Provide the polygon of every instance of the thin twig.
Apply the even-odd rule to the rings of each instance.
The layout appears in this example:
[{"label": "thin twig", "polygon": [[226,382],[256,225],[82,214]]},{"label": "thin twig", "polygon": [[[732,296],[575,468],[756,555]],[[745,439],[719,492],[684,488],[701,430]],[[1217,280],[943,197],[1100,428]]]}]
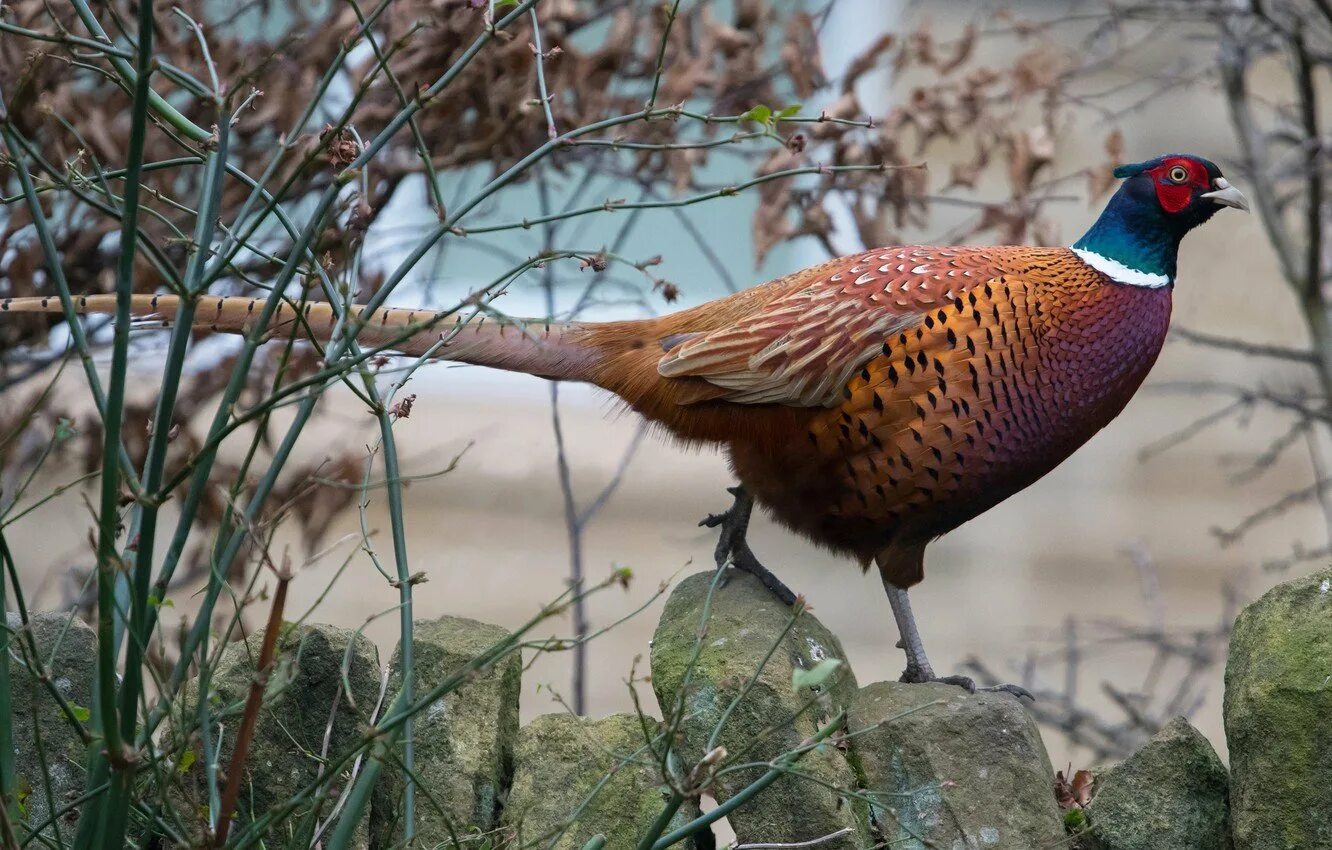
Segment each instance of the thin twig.
[{"label": "thin twig", "polygon": [[664,24],[662,35],[659,41],[654,73],[649,96],[644,107],[649,110],[655,108],[656,102],[664,72],[664,61],[671,31],[677,16],[680,3],[680,0],[674,0],[669,8],[661,7],[666,17]]},{"label": "thin twig", "polygon": [[750,843],[734,845],[733,850],[796,850],[796,848],[808,848],[831,842],[853,833],[854,829],[850,827],[846,827],[832,833],[816,838],[798,842],[772,843]]},{"label": "thin twig", "polygon": [[1303,131],[1305,196],[1304,202],[1305,238],[1304,281],[1305,299],[1315,301],[1314,309],[1324,308],[1321,290],[1323,281],[1323,204],[1325,192],[1325,175],[1319,114],[1319,96],[1315,79],[1315,68],[1309,52],[1302,26],[1296,30],[1291,40],[1295,61],[1295,72],[1300,120]]},{"label": "thin twig", "polygon": [[535,57],[536,72],[539,96],[547,124],[547,134],[550,139],[555,139],[559,135],[553,114],[551,103],[551,94],[548,92],[544,69],[545,55],[542,48],[540,24],[535,6],[530,11],[533,35],[533,42],[532,47]]},{"label": "thin twig", "polygon": [[1316,365],[1317,359],[1313,352],[1305,350],[1270,344],[1253,343],[1203,332],[1196,331],[1175,325],[1171,330],[1171,335],[1189,343],[1233,352],[1249,356],[1266,357]]},{"label": "thin twig", "polygon": [[[289,583],[293,576],[288,563],[276,572],[277,583],[255,672],[250,685],[234,749],[226,773],[226,785],[221,800],[217,829],[213,845],[219,847],[225,845],[243,782],[244,772],[269,677],[273,669],[278,640],[282,630],[282,617]],[[207,700],[207,694],[200,694],[200,700]]]}]

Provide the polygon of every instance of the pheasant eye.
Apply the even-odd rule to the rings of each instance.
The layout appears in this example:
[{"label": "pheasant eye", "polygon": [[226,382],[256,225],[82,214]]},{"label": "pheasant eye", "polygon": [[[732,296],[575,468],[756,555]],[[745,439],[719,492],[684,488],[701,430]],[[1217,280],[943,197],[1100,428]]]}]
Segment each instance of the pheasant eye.
[{"label": "pheasant eye", "polygon": [[1169,170],[1168,177],[1171,181],[1177,184],[1182,184],[1188,181],[1189,175],[1188,170],[1182,166],[1176,165]]}]

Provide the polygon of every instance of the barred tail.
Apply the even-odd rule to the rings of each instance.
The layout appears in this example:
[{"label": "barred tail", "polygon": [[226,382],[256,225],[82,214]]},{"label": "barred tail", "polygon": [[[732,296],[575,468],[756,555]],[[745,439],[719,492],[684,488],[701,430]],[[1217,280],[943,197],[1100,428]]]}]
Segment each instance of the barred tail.
[{"label": "barred tail", "polygon": [[[380,348],[409,355],[423,355],[438,343],[433,355],[442,359],[525,373],[556,380],[592,380],[600,353],[587,342],[587,334],[582,324],[513,319],[505,323],[481,316],[468,321],[463,316],[421,309],[385,308],[372,312],[356,339],[365,348]],[[197,329],[247,335],[266,306],[264,298],[202,296],[197,301],[192,323]],[[284,301],[276,307],[266,332],[271,339],[286,339],[289,335],[327,343],[336,327],[336,314],[327,302],[308,302],[299,308]],[[133,295],[131,302],[132,323],[135,328],[171,328],[181,308],[180,299],[173,295]],[[63,313],[60,299],[53,297],[0,298],[0,318],[9,313]],[[93,295],[74,298],[74,311],[80,314],[115,314],[115,295]],[[361,317],[363,307],[352,306],[352,315]]]}]

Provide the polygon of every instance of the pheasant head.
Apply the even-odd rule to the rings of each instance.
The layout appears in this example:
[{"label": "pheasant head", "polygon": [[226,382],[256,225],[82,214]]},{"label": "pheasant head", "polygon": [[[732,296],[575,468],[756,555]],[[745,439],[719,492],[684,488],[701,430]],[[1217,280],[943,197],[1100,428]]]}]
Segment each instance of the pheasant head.
[{"label": "pheasant head", "polygon": [[1248,210],[1244,196],[1223,177],[1219,168],[1207,159],[1191,155],[1171,154],[1144,162],[1119,166],[1113,173],[1124,180],[1096,222],[1071,248],[1086,262],[1120,283],[1154,288],[1171,285],[1175,280],[1178,246],[1184,235],[1204,222],[1223,206]]}]

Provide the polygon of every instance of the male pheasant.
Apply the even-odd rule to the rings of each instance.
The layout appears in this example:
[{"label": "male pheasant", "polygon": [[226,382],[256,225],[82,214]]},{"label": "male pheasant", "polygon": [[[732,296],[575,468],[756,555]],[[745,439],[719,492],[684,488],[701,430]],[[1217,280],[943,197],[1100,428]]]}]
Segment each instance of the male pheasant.
[{"label": "male pheasant", "polygon": [[[426,310],[385,309],[362,318],[361,343],[418,355],[442,340],[437,357],[603,387],[684,442],[722,444],[741,483],[736,504],[726,516],[719,558],[731,554],[736,565],[764,573],[742,539],[752,499],[766,506],[780,522],[826,548],[879,568],[907,654],[906,682],[936,680],[909,608],[907,590],[922,579],[926,544],[1038,480],[1115,418],[1144,380],[1166,337],[1179,241],[1223,206],[1248,209],[1243,197],[1210,161],[1195,156],[1170,155],[1115,170],[1125,180],[1091,229],[1071,247],[887,247],[839,258],[709,303],[658,318],[606,323],[523,321],[513,324],[461,320]],[[247,298],[200,298],[195,324],[218,331],[246,332],[263,302]],[[327,338],[336,325],[328,304],[312,304],[299,319],[286,304],[276,314],[271,333]],[[133,315],[169,326],[179,304],[174,296],[134,296]],[[0,311],[61,312],[59,298],[0,300]],[[114,295],[77,298],[78,312],[111,313]],[[789,599],[789,591],[767,576],[770,586]]]}]

